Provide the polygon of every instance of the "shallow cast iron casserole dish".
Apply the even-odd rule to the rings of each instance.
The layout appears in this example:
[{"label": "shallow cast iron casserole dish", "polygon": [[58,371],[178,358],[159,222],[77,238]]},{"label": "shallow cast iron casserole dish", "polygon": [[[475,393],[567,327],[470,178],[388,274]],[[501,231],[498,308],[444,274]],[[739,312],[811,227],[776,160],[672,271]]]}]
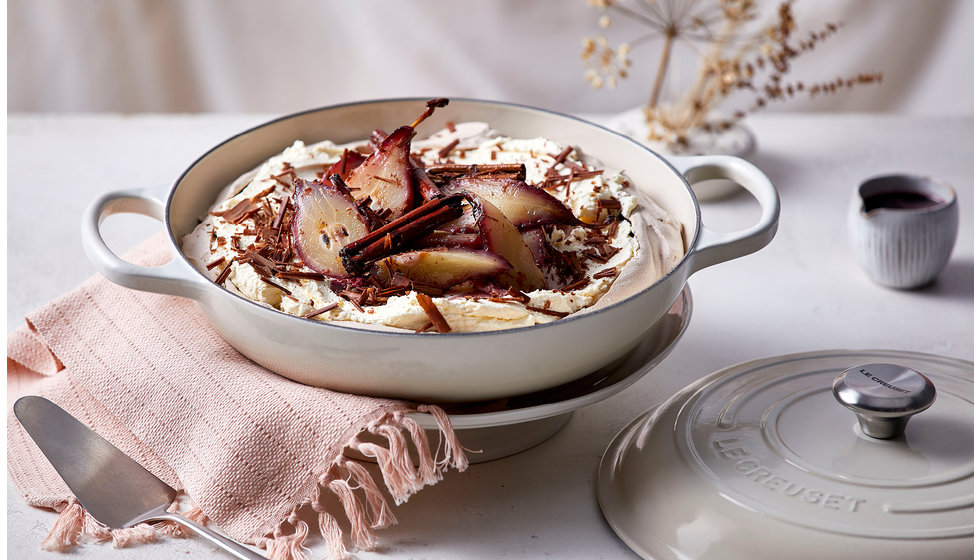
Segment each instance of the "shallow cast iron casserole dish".
[{"label": "shallow cast iron casserole dish", "polygon": [[[507,397],[558,386],[612,363],[633,349],[679,295],[690,275],[702,268],[751,253],[767,245],[775,233],[779,210],[778,196],[768,179],[753,165],[731,156],[707,156],[665,159],[635,141],[584,120],[525,106],[479,100],[455,99],[419,126],[419,138],[429,135],[447,122],[484,121],[501,134],[522,138],[546,137],[564,144],[574,145],[600,160],[607,169],[626,171],[636,189],[645,193],[683,224],[686,255],[668,275],[616,303],[592,312],[586,310],[551,323],[495,332],[431,334],[372,331],[292,316],[263,306],[217,286],[191,265],[179,250],[182,237],[193,229],[215,201],[219,191],[246,172],[299,139],[309,144],[327,139],[342,143],[368,138],[374,128],[389,130],[413,121],[424,107],[425,98],[370,101],[322,108],[282,117],[234,136],[205,153],[183,173],[162,200],[155,189],[110,192],[91,203],[82,224],[83,247],[98,270],[110,280],[127,288],[193,298],[219,334],[247,357],[277,373],[302,383],[357,394],[440,402],[460,402]],[[175,259],[159,268],[136,266],[113,255],[98,230],[105,218],[119,212],[140,213],[163,221]],[[756,225],[737,233],[719,233],[703,228],[696,199],[688,183],[728,177],[749,190],[762,205],[762,216]]]}]

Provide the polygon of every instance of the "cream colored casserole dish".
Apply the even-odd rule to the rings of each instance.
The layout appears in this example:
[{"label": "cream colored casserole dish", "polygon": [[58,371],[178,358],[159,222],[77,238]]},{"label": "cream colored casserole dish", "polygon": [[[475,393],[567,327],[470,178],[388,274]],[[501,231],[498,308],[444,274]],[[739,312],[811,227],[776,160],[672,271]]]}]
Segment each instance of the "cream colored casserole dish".
[{"label": "cream colored casserole dish", "polygon": [[[778,197],[770,181],[757,169],[743,160],[722,156],[665,159],[626,137],[580,119],[534,108],[487,101],[455,99],[416,128],[420,139],[431,135],[449,122],[487,122],[497,133],[514,138],[545,138],[558,145],[573,146],[608,169],[627,175],[641,206],[648,200],[676,221],[684,250],[667,271],[646,267],[613,286],[592,305],[556,320],[501,331],[435,333],[383,328],[290,315],[218,285],[180,250],[186,236],[194,230],[229,185],[298,140],[308,146],[328,140],[337,145],[368,139],[374,129],[392,130],[414,121],[425,104],[424,98],[364,102],[319,109],[283,117],[240,134],[216,146],[191,165],[163,197],[147,190],[117,191],[102,196],[91,205],[83,223],[83,245],[94,265],[109,279],[128,288],[193,298],[218,332],[245,356],[280,374],[303,383],[359,394],[437,401],[469,401],[518,395],[559,385],[608,365],[631,350],[677,298],[690,275],[702,268],[751,253],[766,245],[775,233],[779,209]],[[138,267],[120,259],[108,249],[98,230],[103,219],[116,212],[135,212],[164,221],[175,259],[161,268]],[[690,182],[726,177],[742,185],[759,200],[763,211],[757,224],[737,233],[718,233],[704,228]]]}]

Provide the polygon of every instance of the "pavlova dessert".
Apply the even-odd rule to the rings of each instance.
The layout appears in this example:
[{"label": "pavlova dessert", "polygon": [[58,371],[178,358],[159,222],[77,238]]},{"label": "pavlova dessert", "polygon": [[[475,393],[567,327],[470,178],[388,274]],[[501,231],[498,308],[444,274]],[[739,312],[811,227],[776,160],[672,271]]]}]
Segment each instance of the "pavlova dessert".
[{"label": "pavlova dessert", "polygon": [[422,115],[412,124],[387,133],[379,130],[363,142],[341,145],[326,141],[308,145],[298,141],[228,187],[198,226],[182,240],[182,250],[192,263],[217,283],[241,296],[286,313],[317,320],[423,332],[465,332],[507,329],[555,321],[596,304],[632,266],[644,266],[644,279],[665,275],[685,253],[679,225],[654,203],[645,201],[641,210],[628,178],[620,172],[605,169],[572,146],[564,146],[544,138],[520,139],[497,135],[487,123],[452,123],[426,139],[416,139],[415,127],[448,100],[429,100]]}]

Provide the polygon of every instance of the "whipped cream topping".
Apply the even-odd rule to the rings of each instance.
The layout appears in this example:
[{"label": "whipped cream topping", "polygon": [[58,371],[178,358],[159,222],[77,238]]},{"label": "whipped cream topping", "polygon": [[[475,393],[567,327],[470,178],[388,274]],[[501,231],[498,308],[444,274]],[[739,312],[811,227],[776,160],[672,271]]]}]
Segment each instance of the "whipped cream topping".
[{"label": "whipped cream topping", "polygon": [[[606,242],[615,251],[606,258],[581,258],[585,280],[571,289],[542,289],[526,292],[526,301],[452,295],[431,298],[454,332],[490,331],[547,323],[594,305],[610,288],[632,261],[654,269],[655,278],[668,273],[684,254],[679,224],[654,204],[645,200],[642,214],[628,178],[622,173],[604,169],[574,147],[569,149],[545,138],[519,139],[498,135],[485,123],[457,123],[426,138],[412,141],[412,153],[427,165],[439,163],[480,164],[523,163],[526,168],[526,184],[535,185],[549,184],[548,192],[564,203],[582,222],[595,223],[604,213],[603,209],[618,206],[621,218]],[[380,305],[359,305],[332,289],[330,279],[277,277],[271,282],[240,256],[256,240],[254,219],[231,220],[228,212],[244,201],[259,200],[275,213],[293,193],[292,178],[315,180],[348,149],[365,146],[365,142],[337,145],[329,141],[308,145],[298,141],[227,187],[198,226],[182,240],[182,251],[206,276],[243,297],[292,315],[308,316],[321,321],[338,321],[370,328],[420,330],[431,321],[413,291],[390,297]],[[546,242],[559,251],[590,252],[590,229],[579,226],[561,226],[546,231]],[[636,220],[652,226],[652,233],[635,230]],[[643,241],[649,235],[657,249],[651,252]],[[603,171],[575,177],[574,171]],[[641,251],[653,258],[634,258]],[[295,266],[302,266],[302,261],[293,256]],[[555,171],[566,178],[556,182]],[[562,162],[555,161],[564,153]]]}]

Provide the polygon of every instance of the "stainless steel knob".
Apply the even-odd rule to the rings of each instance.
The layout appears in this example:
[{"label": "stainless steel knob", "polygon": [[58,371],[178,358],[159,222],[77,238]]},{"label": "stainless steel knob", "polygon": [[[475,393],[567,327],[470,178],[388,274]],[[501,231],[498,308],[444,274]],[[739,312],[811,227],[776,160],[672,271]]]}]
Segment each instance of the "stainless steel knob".
[{"label": "stainless steel knob", "polygon": [[888,363],[873,363],[854,367],[841,372],[833,381],[833,392],[838,401],[856,414],[862,431],[871,438],[888,439],[902,436],[910,417],[929,408],[936,399],[936,389],[932,382],[919,372],[907,367]]}]

